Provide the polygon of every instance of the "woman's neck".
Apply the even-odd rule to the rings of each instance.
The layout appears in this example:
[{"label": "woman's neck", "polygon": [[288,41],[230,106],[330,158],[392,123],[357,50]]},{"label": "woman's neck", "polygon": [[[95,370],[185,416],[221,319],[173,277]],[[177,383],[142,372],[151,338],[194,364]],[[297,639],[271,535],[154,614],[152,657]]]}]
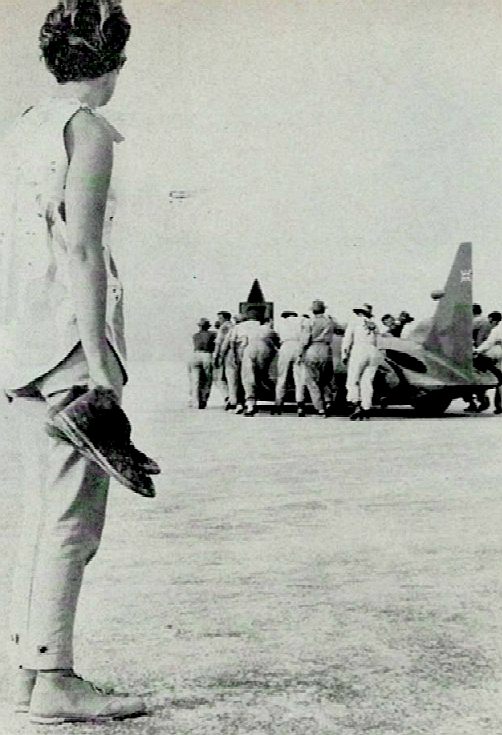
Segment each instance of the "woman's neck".
[{"label": "woman's neck", "polygon": [[77,99],[82,103],[92,108],[100,107],[102,103],[101,100],[102,94],[101,89],[101,85],[97,84],[98,80],[84,80],[86,81],[70,82],[58,85],[58,96],[69,98]]}]

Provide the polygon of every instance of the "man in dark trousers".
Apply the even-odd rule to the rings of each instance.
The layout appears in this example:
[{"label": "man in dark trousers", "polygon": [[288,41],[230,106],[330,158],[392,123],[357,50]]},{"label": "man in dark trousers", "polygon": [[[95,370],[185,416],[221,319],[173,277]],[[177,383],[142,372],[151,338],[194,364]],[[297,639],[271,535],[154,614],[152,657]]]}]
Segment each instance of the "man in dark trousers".
[{"label": "man in dark trousers", "polygon": [[192,336],[194,351],[189,361],[188,367],[190,386],[190,394],[191,406],[201,409],[205,409],[208,401],[212,383],[213,363],[212,356],[214,349],[216,336],[215,332],[210,330],[210,321],[206,318],[201,318],[198,322],[199,331]]}]

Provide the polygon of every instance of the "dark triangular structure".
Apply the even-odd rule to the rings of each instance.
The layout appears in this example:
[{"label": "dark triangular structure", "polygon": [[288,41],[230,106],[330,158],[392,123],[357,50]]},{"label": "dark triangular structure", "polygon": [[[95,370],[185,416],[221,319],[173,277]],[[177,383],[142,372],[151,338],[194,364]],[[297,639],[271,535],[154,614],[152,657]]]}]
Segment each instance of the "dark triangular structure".
[{"label": "dark triangular structure", "polygon": [[273,319],[273,302],[266,302],[260,285],[258,279],[254,279],[253,283],[246,302],[240,302],[239,307],[240,314],[246,315],[249,310],[255,310],[259,315],[260,321],[271,320]]},{"label": "dark triangular structure", "polygon": [[263,293],[260,285],[258,279],[255,279],[253,283],[250,291],[248,297],[248,303],[264,303],[265,301]]}]

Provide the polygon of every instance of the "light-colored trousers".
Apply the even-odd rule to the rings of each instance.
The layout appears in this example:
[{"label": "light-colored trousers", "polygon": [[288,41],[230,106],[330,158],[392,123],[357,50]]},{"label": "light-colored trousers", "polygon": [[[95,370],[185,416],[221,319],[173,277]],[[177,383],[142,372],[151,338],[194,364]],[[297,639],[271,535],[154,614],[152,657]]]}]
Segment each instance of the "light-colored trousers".
[{"label": "light-colored trousers", "polygon": [[332,401],[332,393],[330,384],[332,376],[332,362],[330,346],[327,344],[319,342],[315,342],[307,348],[304,356],[305,374],[305,383],[310,395],[313,406],[318,411],[322,410],[326,404]]},{"label": "light-colored trousers", "polygon": [[299,342],[295,340],[286,340],[281,346],[278,354],[276,391],[275,395],[276,403],[281,404],[284,400],[288,376],[291,369],[292,371],[295,388],[295,399],[298,404],[304,402],[305,380],[305,368],[303,363],[299,362]]},{"label": "light-colored trousers", "polygon": [[195,351],[188,364],[190,395],[191,405],[196,407],[201,403],[205,404],[208,401],[212,385],[213,369],[212,353],[201,351]]},{"label": "light-colored trousers", "polygon": [[[75,615],[85,567],[97,551],[104,526],[109,479],[95,463],[86,460],[68,444],[48,437],[44,429],[48,407],[62,401],[73,385],[86,386],[89,380],[87,365],[81,347],[69,355],[65,361],[36,384],[41,393],[39,397],[15,397],[11,405],[13,437],[22,452],[19,483],[24,485],[24,511],[18,535],[17,561],[13,579],[10,621],[13,664],[29,669],[73,668],[73,635]],[[118,362],[110,349],[110,362],[114,375],[115,390],[120,397],[122,391],[123,374]]]},{"label": "light-colored trousers", "polygon": [[224,368],[227,381],[228,391],[228,399],[230,404],[234,406],[241,403],[243,390],[242,387],[240,371],[240,362],[237,358],[232,348],[231,347],[224,357]]},{"label": "light-colored trousers", "polygon": [[263,344],[253,344],[246,346],[243,353],[241,369],[241,376],[246,404],[249,408],[256,405],[256,388],[259,383],[267,380],[269,367],[274,353],[264,342]]},{"label": "light-colored trousers", "polygon": [[348,362],[347,379],[347,400],[352,403],[360,403],[363,410],[368,410],[372,407],[373,391],[373,383],[376,372],[381,360],[381,356],[379,351],[375,346],[369,345],[363,345],[363,346],[352,348]]},{"label": "light-colored trousers", "polygon": [[228,401],[229,397],[228,379],[227,378],[224,361],[222,365],[221,363],[217,368],[213,366],[213,374],[212,376],[213,384],[217,385],[217,386],[223,397],[225,403]]}]

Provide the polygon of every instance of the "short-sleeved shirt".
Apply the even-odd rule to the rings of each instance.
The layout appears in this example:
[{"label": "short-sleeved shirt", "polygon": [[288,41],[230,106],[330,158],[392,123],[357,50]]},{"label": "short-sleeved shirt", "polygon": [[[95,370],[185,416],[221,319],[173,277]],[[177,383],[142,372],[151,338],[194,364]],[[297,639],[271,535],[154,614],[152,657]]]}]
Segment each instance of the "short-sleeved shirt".
[{"label": "short-sleeved shirt", "polygon": [[317,314],[309,319],[305,319],[302,323],[302,342],[304,347],[308,347],[312,344],[316,343],[330,345],[334,334],[335,326],[334,320],[323,314]]},{"label": "short-sleeved shirt", "polygon": [[281,344],[291,341],[299,342],[302,335],[302,317],[292,317],[282,318],[276,326],[276,330]]},{"label": "short-sleeved shirt", "polygon": [[207,330],[197,332],[193,336],[193,343],[195,351],[212,353],[214,349],[215,345],[216,335],[214,331]]}]

